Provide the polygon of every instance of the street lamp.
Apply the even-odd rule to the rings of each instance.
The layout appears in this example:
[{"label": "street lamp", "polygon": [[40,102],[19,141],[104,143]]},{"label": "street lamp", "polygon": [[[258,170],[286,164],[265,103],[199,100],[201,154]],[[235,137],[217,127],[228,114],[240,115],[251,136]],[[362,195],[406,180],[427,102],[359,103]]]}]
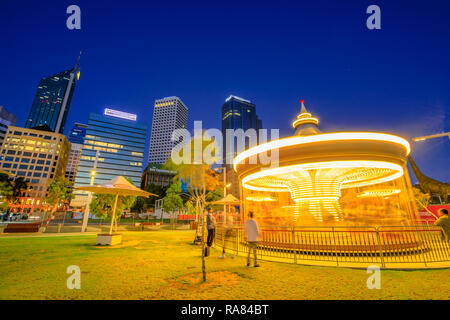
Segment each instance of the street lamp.
[{"label": "street lamp", "polygon": [[[89,211],[90,204],[92,200],[92,192],[88,192],[88,197],[85,210],[83,217],[83,222],[81,232],[85,232],[86,231],[89,217]],[[96,155],[94,162],[93,169],[90,173],[91,175],[90,186],[94,185],[95,176],[96,174],[97,164],[100,152],[101,151],[97,150]]]}]

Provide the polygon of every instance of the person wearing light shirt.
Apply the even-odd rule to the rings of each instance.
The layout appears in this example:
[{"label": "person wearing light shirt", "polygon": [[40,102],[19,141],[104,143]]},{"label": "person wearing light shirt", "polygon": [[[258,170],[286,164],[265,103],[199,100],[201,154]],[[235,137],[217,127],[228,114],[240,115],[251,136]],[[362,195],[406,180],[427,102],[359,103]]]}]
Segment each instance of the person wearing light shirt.
[{"label": "person wearing light shirt", "polygon": [[253,219],[254,215],[252,211],[250,211],[249,214],[249,218],[246,223],[245,227],[248,245],[248,249],[247,266],[250,266],[250,259],[251,251],[253,251],[254,255],[254,267],[259,267],[259,264],[257,262],[257,246],[260,234],[259,226],[258,225],[257,221]]},{"label": "person wearing light shirt", "polygon": [[444,240],[449,241],[450,239],[450,218],[448,212],[448,210],[444,208],[440,208],[442,209],[439,209],[440,218],[434,223],[435,226],[439,226],[442,228],[443,232],[443,236]]}]

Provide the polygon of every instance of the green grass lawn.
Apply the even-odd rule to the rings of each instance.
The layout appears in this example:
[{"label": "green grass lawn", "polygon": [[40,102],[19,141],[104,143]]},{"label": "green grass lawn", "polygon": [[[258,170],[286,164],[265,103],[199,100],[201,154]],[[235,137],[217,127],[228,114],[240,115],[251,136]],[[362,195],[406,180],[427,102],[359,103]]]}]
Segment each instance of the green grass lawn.
[{"label": "green grass lawn", "polygon": [[[381,271],[381,290],[369,290],[366,286],[367,274],[365,270],[305,266],[268,262],[261,262],[261,268],[246,267],[246,261],[243,257],[218,259],[220,252],[213,249],[207,260],[208,281],[201,283],[201,249],[193,244],[194,231],[123,232],[123,244],[119,247],[94,247],[96,235],[10,238],[0,237],[0,299],[449,299],[450,285],[448,270],[400,271]],[[81,270],[81,289],[68,290],[66,284],[67,277],[66,269],[69,265],[78,265]]]}]

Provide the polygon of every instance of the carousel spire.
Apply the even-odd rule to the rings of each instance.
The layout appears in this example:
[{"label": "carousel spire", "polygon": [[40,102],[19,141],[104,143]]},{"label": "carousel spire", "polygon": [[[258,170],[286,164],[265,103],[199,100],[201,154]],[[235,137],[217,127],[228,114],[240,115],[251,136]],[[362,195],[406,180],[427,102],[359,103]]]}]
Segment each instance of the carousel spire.
[{"label": "carousel spire", "polygon": [[296,131],[295,134],[298,135],[308,135],[320,133],[320,129],[319,131],[318,126],[319,121],[318,118],[312,116],[307,110],[304,104],[304,100],[302,98],[300,101],[301,105],[301,109],[299,114],[296,119],[292,124],[292,125]]}]

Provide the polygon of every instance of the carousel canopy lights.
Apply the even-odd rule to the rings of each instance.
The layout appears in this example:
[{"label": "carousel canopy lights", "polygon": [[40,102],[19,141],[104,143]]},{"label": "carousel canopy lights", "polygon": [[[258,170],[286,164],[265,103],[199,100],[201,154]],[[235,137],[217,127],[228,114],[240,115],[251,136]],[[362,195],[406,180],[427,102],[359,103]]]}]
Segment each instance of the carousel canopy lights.
[{"label": "carousel canopy lights", "polygon": [[354,140],[372,140],[395,143],[404,146],[407,156],[410,152],[410,145],[408,141],[398,136],[383,133],[367,132],[341,132],[337,133],[329,133],[307,136],[298,136],[290,137],[268,142],[251,148],[237,155],[232,163],[235,171],[238,164],[255,155],[275,149],[279,149],[285,147],[297,145],[317,143],[320,142],[344,141],[345,140],[349,141]]},{"label": "carousel canopy lights", "polygon": [[399,189],[377,189],[373,190],[368,190],[361,193],[356,196],[360,198],[373,197],[387,197],[396,194],[398,194],[402,191]]}]

